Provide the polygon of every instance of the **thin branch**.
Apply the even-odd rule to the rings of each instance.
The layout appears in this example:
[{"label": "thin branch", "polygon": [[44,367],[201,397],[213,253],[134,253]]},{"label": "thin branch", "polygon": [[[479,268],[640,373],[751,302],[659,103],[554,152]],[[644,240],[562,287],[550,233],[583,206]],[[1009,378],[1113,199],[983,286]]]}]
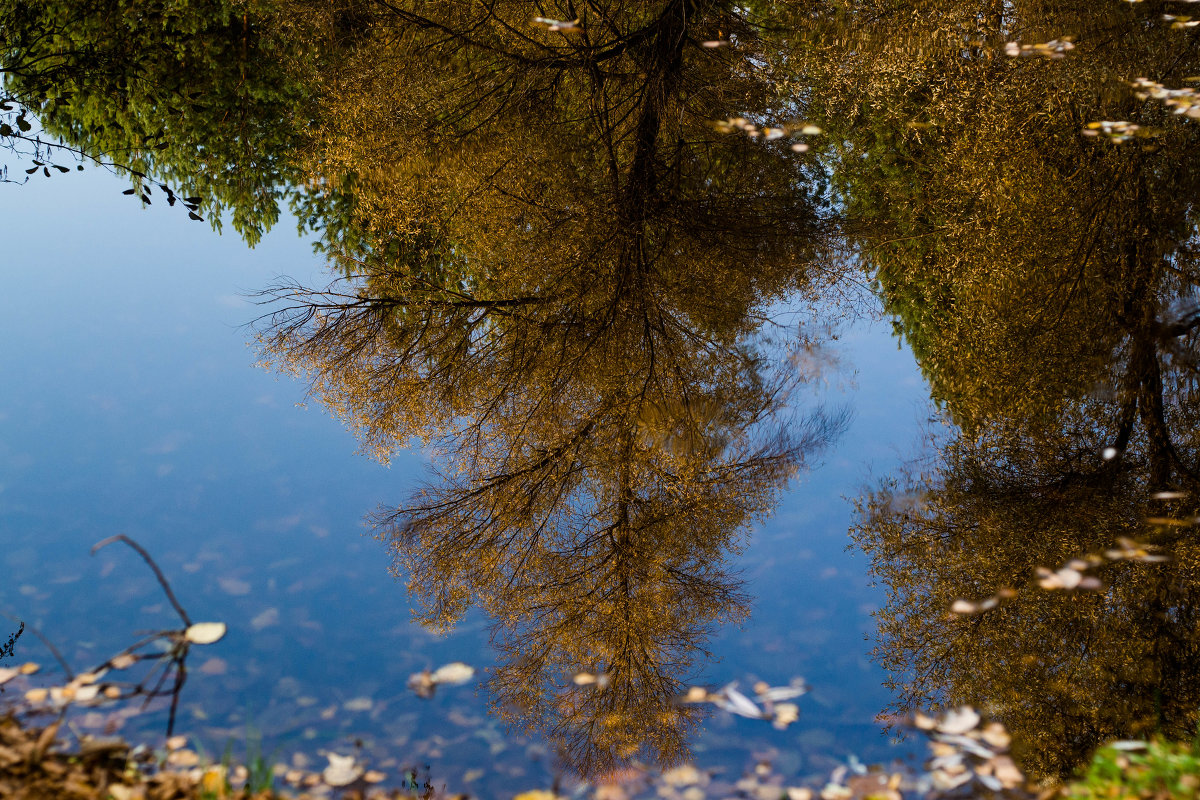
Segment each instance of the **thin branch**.
[{"label": "thin branch", "polygon": [[101,541],[94,545],[89,552],[93,555],[102,548],[116,541],[122,541],[135,550],[151,568],[169,601],[186,626],[190,627],[192,623],[188,615],[175,596],[163,573],[149,554],[136,542],[124,534],[118,534]]}]

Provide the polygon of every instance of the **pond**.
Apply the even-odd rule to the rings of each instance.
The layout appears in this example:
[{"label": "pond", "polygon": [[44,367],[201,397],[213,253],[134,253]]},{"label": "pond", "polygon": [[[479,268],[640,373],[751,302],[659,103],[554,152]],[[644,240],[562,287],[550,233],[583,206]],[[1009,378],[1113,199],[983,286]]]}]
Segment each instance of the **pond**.
[{"label": "pond", "polygon": [[[691,761],[735,776],[764,759],[785,775],[811,780],[843,764],[920,758],[903,726],[915,711],[971,704],[1007,725],[1030,775],[1061,779],[1106,740],[1159,733],[1186,739],[1196,730],[1195,505],[1195,221],[1191,218],[1194,45],[1171,3],[931,4],[916,15],[902,4],[534,3],[71,2],[0,2],[7,101],[0,107],[7,286],[0,300],[0,565],[0,640],[26,625],[0,665],[39,662],[41,681],[56,681],[52,644],[76,671],[103,663],[143,634],[180,624],[152,571],[125,545],[91,546],[121,533],[145,547],[192,618],[226,623],[222,640],[192,650],[173,725],[212,754],[256,736],[276,759],[320,765],[326,752],[358,753],[386,772],[419,767],[451,790],[496,796],[571,776],[600,779],[635,763],[665,766]],[[170,714],[170,699],[75,709],[76,729],[160,742]],[[689,687],[790,686],[808,690],[753,720],[723,702],[686,703]],[[475,670],[468,680],[414,692],[411,676],[459,661]]]}]

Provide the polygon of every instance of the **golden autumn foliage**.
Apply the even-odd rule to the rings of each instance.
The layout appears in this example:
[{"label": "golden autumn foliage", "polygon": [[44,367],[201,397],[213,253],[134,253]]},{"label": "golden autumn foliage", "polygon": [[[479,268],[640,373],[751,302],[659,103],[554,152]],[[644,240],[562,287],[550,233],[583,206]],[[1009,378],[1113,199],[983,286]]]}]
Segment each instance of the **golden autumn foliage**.
[{"label": "golden autumn foliage", "polygon": [[[497,707],[514,722],[546,731],[569,764],[587,774],[612,769],[636,757],[666,764],[681,761],[697,711],[677,704],[684,680],[714,626],[745,615],[745,600],[724,562],[798,467],[840,429],[840,415],[793,414],[786,404],[792,388],[806,379],[760,331],[772,305],[826,280],[819,257],[827,249],[805,164],[783,143],[724,133],[715,122],[733,115],[783,113],[767,72],[753,68],[764,34],[732,3],[608,3],[570,34],[530,22],[549,13],[537,3],[403,3],[370,7],[353,56],[329,81],[328,110],[311,157],[314,184],[347,194],[359,239],[331,247],[332,264],[346,276],[325,291],[280,286],[281,307],[261,332],[267,360],[309,377],[315,395],[357,430],[366,448],[381,458],[415,439],[431,447],[438,478],[408,502],[375,516],[427,625],[451,626],[471,604],[489,614],[502,663],[490,683]],[[738,37],[739,52],[702,44],[723,36]],[[604,685],[576,686],[578,672],[605,675]]]}]

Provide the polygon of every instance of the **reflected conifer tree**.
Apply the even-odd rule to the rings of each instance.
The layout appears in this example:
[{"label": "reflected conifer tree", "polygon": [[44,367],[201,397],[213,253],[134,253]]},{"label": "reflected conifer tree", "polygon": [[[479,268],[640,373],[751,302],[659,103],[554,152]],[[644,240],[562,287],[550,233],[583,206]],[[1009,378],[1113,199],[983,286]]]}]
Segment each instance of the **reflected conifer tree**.
[{"label": "reflected conifer tree", "polygon": [[[669,2],[618,3],[558,8],[559,24],[544,5],[513,1],[479,8],[458,3],[378,4],[330,99],[312,165],[316,183],[342,193],[359,238],[328,242],[332,264],[348,277],[322,292],[289,285],[275,292],[285,303],[262,332],[268,360],[308,376],[318,397],[355,427],[365,445],[381,458],[415,438],[434,448],[439,477],[408,503],[376,516],[428,624],[449,627],[473,604],[490,614],[502,664],[490,681],[498,708],[514,722],[547,732],[572,767],[592,775],[640,757],[667,764],[682,759],[695,713],[676,704],[687,674],[716,623],[743,617],[746,601],[724,562],[798,467],[839,431],[842,417],[822,413],[786,420],[789,392],[806,379],[760,331],[772,304],[821,282],[825,241],[809,169],[784,143],[722,133],[713,123],[728,116],[784,113],[770,85],[760,28],[734,3]],[[573,681],[580,672],[604,677],[583,687]],[[704,46],[734,39],[738,48]]]}]

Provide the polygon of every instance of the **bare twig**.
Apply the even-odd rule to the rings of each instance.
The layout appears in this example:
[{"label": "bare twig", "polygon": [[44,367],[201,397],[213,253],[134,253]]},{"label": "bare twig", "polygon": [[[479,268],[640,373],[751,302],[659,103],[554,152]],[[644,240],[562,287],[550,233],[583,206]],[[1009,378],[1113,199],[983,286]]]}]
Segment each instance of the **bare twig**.
[{"label": "bare twig", "polygon": [[164,575],[150,555],[136,542],[124,534],[118,534],[98,542],[91,549],[92,556],[102,548],[116,541],[124,542],[138,553],[153,571],[168,599],[186,626],[191,626],[192,622],[186,612],[178,601]]}]

